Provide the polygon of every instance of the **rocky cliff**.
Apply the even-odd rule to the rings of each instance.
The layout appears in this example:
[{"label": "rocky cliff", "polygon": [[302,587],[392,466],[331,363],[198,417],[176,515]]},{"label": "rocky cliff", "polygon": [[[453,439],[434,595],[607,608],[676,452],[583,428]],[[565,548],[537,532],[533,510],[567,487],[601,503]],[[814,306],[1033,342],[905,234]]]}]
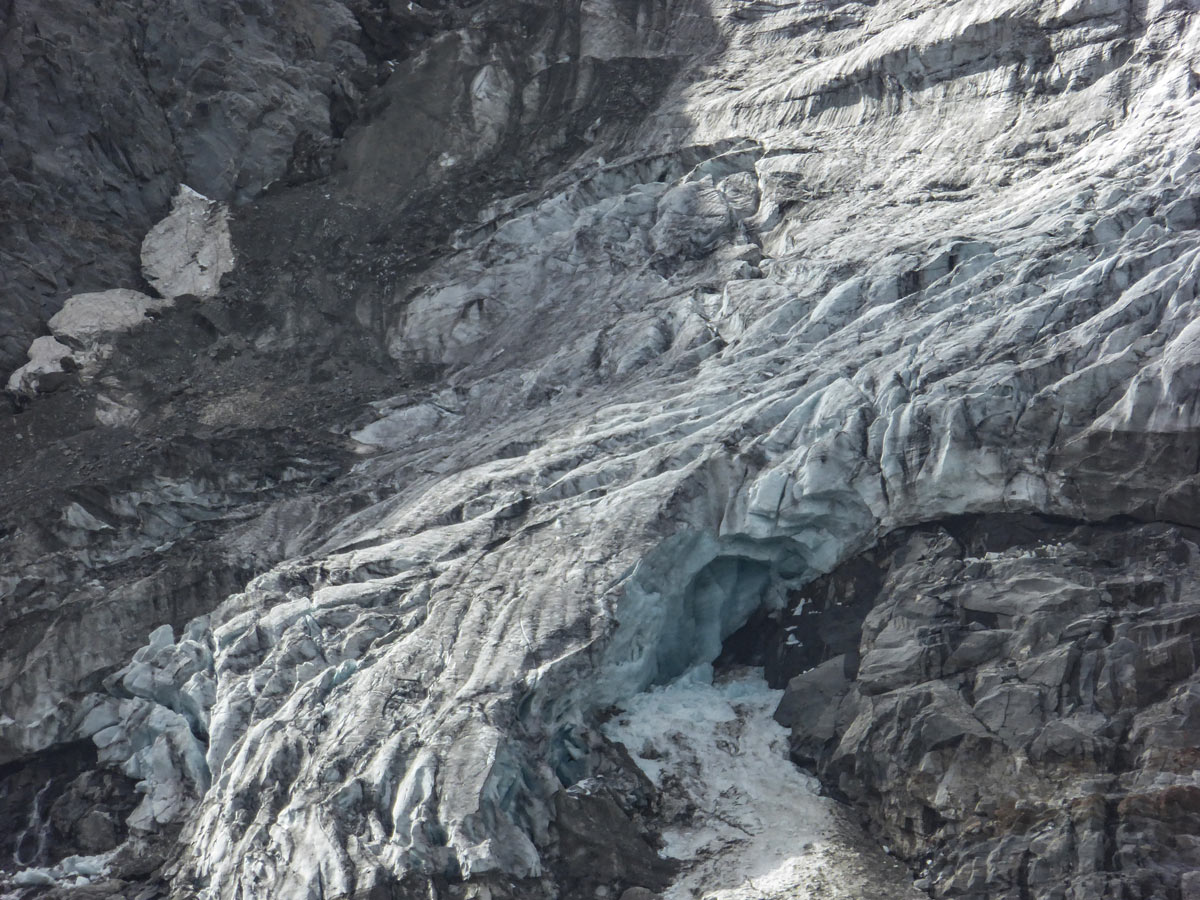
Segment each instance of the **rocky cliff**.
[{"label": "rocky cliff", "polygon": [[8,386],[0,458],[0,885],[13,896],[380,898],[708,897],[1189,898],[1200,895],[1200,592],[1200,331],[1200,23],[1190,2],[634,0],[259,3],[13,0],[0,6],[1,369]]}]

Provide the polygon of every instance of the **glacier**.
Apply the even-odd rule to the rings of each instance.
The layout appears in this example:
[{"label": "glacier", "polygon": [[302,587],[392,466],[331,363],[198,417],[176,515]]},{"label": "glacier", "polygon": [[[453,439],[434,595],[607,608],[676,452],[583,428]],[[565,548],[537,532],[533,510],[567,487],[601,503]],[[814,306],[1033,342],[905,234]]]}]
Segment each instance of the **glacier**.
[{"label": "glacier", "polygon": [[[1200,787],[1193,770],[1200,634],[1190,569],[1198,553],[1197,275],[1200,271],[1200,26],[1188,2],[616,2],[410,6],[326,2],[224,25],[212,4],[186,4],[203,30],[244,34],[224,83],[210,63],[184,95],[155,94],[182,139],[181,187],[160,226],[129,212],[144,274],[66,296],[12,362],[0,561],[0,752],[14,822],[54,778],[64,853],[0,871],[5,891],[45,876],[59,893],[225,898],[678,896],[707,875],[664,869],[654,836],[674,847],[668,790],[639,754],[656,725],[681,732],[701,770],[712,761],[668,704],[735,702],[691,677],[737,640],[815,649],[802,665],[766,667],[783,695],[743,683],[757,733],[774,735],[773,778],[811,808],[867,821],[827,866],[866,866],[859,897],[912,881],[936,897],[1186,897],[1200,888]],[[194,106],[214,78],[237,123],[263,105],[283,117],[258,148]],[[1011,756],[1023,761],[991,786],[1003,802],[964,801],[973,777]],[[203,39],[158,31],[155,60],[207,53]],[[628,868],[587,869],[597,833],[628,849]],[[1050,784],[1074,805],[1069,822],[1031,805]],[[820,897],[811,869],[769,888]],[[845,636],[820,631],[842,621],[850,596],[865,605]],[[936,668],[927,649],[952,620],[958,629]],[[859,589],[863,567],[891,574],[887,591]],[[1183,735],[1174,755],[1141,751],[1172,730]],[[76,874],[61,860],[105,855],[102,870]],[[111,823],[84,838],[65,810]],[[840,806],[781,757],[784,742]],[[632,786],[621,796],[587,792],[599,776]],[[333,100],[316,88],[330,71],[346,78]],[[988,536],[1019,521],[1021,540]],[[1113,745],[1080,750],[1089,731]],[[1014,671],[990,669],[1002,646]]]}]

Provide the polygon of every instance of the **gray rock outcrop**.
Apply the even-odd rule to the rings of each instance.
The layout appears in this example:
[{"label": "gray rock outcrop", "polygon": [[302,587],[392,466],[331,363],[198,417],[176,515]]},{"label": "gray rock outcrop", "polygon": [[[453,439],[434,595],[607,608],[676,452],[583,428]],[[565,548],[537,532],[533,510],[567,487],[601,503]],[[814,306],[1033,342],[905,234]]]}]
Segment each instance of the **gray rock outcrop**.
[{"label": "gray rock outcrop", "polygon": [[[1196,712],[1200,694],[1195,648],[1200,636],[1195,576],[1197,532],[1176,525],[1073,525],[1018,517],[981,516],[895,535],[871,555],[884,575],[863,625],[857,670],[844,677],[844,655],[792,678],[777,718],[792,727],[793,757],[816,770],[833,789],[863,807],[891,846],[924,863],[921,883],[936,897],[1017,898],[1027,896],[1068,898],[1166,895],[1181,889],[1180,874],[1200,869],[1195,836],[1200,820],[1193,756],[1200,743]],[[805,589],[804,598],[819,607],[838,603],[847,593],[846,573],[837,570]]]}]

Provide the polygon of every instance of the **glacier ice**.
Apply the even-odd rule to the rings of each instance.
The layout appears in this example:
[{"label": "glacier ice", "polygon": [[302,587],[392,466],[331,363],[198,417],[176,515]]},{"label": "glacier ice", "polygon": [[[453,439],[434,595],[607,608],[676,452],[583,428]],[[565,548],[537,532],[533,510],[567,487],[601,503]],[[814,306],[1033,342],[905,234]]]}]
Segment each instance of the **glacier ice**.
[{"label": "glacier ice", "polygon": [[[701,691],[679,677],[716,658],[723,641],[755,612],[903,527],[968,513],[1030,512],[1090,523],[1120,517],[1196,525],[1198,190],[1197,24],[1191,10],[1171,4],[1064,3],[959,2],[949,5],[715,4],[706,18],[724,39],[686,65],[667,93],[613,146],[582,155],[561,177],[490,205],[419,271],[387,272],[377,309],[356,310],[399,371],[438,371],[437,385],[387,386],[387,400],[331,424],[356,441],[353,463],[296,498],[248,511],[221,547],[265,571],[184,628],[161,632],[79,706],[46,651],[21,675],[4,659],[5,742],[26,752],[83,736],[143,785],[136,829],[182,828],[177,878],[209,898],[354,895],[408,876],[517,884],[526,896],[552,896],[554,796],[587,778],[595,751],[587,736],[604,712]],[[208,513],[206,492],[177,481],[111,500],[124,509],[171,500],[137,538],[162,547]],[[517,95],[500,71],[472,58],[471,129],[489,141]],[[61,515],[62,543],[89,549],[113,524],[82,505]],[[638,38],[692,41],[697,13]],[[393,125],[398,107],[350,139],[356,153]],[[614,13],[599,46],[638,25]],[[261,353],[290,339],[284,327],[253,344]],[[133,427],[117,411],[104,427]]]}]

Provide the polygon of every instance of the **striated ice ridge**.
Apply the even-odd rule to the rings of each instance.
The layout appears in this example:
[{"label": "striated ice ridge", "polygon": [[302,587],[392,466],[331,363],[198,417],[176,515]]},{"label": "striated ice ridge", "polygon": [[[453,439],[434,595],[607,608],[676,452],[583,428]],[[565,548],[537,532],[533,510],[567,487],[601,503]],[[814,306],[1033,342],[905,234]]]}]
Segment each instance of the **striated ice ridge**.
[{"label": "striated ice ridge", "polygon": [[[212,622],[214,701],[208,713],[208,761],[215,783],[193,820],[207,850],[194,863],[215,886],[235,877],[300,891],[305,884],[359,883],[381,868],[540,876],[538,843],[549,815],[545,800],[558,783],[536,748],[512,739],[515,730],[548,731],[714,657],[723,638],[780,587],[823,571],[898,524],[969,511],[1030,509],[1090,519],[1128,513],[1187,517],[1188,475],[1140,462],[1189,426],[1187,349],[1196,300],[1196,235],[1152,222],[1130,241],[1091,243],[1098,217],[1084,204],[1048,213],[1059,234],[1047,238],[1039,221],[1008,223],[884,258],[845,283],[779,259],[765,278],[728,282],[710,322],[729,344],[722,354],[664,361],[658,397],[617,403],[590,396],[574,402],[574,425],[547,420],[533,449],[511,458],[423,476],[395,497],[343,523],[314,563],[289,564],[231,600]],[[360,478],[385,478],[398,461],[386,456],[364,463]],[[1189,178],[1153,187],[1158,197],[1191,197]],[[336,836],[349,820],[365,830],[351,854]],[[497,424],[491,446],[518,439],[517,428]],[[1122,199],[1129,218],[1161,201]],[[438,524],[447,509],[460,509],[461,523]],[[357,710],[349,719],[326,717],[329,708]],[[672,381],[673,364],[696,376]],[[644,558],[632,548],[660,545]]]},{"label": "striated ice ridge", "polygon": [[[955,231],[972,239],[936,239],[898,251],[839,282],[837,260],[778,257],[766,278],[727,281],[707,320],[727,345],[720,354],[673,355],[670,337],[651,344],[642,367],[659,365],[654,398],[614,402],[595,393],[557,405],[553,418],[494,428],[483,446],[533,438],[534,447],[509,459],[473,464],[464,450],[389,499],[341,524],[315,563],[295,562],[257,582],[215,615],[208,763],[215,780],[196,813],[194,870],[213,887],[236,882],[313,897],[314,885],[361,884],[382,870],[493,872],[536,879],[554,774],[515,733],[544,731],[712,658],[722,638],[771,595],[771,578],[802,579],[823,570],[898,524],[970,511],[1033,509],[1088,519],[1129,513],[1188,519],[1192,484],[1175,466],[1146,465],[1194,425],[1190,331],[1196,312],[1197,234],[1154,210],[1195,202],[1187,155],[1171,155],[1196,133],[1188,125],[1154,150],[1145,146],[1139,165],[1181,172],[1177,179],[1125,179],[1120,200],[1087,184],[1088,168],[1070,173],[1076,190],[1060,206],[992,221],[958,212]],[[453,329],[426,350],[491,342],[515,355],[529,351],[503,337],[503,317],[467,338]],[[459,375],[476,421],[504,375],[480,371],[473,382]],[[363,464],[363,480],[434,463],[418,443],[416,463],[384,456]],[[570,383],[595,342],[546,361],[557,384]],[[665,311],[679,301],[679,288],[658,279],[640,308]],[[509,272],[490,287],[524,293],[528,310],[548,294]],[[1104,242],[1106,216],[1129,231]],[[349,826],[361,833],[351,848],[338,836]],[[1019,189],[1060,198],[1046,183]],[[922,226],[935,229],[944,214],[934,209]],[[446,510],[459,510],[460,522],[440,524]],[[328,709],[354,709],[354,716],[329,718]]]}]

